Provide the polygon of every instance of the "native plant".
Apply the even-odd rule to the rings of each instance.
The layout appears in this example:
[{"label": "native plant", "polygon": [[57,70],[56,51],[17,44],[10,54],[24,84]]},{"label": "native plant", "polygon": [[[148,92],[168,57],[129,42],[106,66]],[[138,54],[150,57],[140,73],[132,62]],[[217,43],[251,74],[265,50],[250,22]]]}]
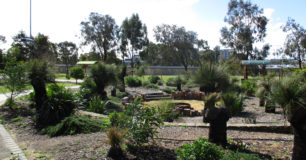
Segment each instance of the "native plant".
[{"label": "native plant", "polygon": [[194,83],[199,85],[200,87],[200,91],[205,92],[211,93],[212,92],[217,92],[225,90],[230,86],[230,82],[229,77],[226,73],[226,68],[223,67],[218,65],[213,65],[203,64],[199,70],[193,75],[193,81]]},{"label": "native plant", "polygon": [[297,160],[304,159],[306,156],[305,149],[306,151],[306,128],[305,130],[306,122],[306,107],[305,109],[306,103],[306,79],[305,74],[293,74],[293,75],[286,77],[279,81],[273,84],[272,89],[272,99],[284,109],[284,112],[287,118],[294,130],[294,144],[292,156],[292,160]]},{"label": "native plant", "polygon": [[103,100],[107,98],[107,94],[105,90],[103,89],[109,85],[118,83],[117,82],[117,71],[115,67],[116,66],[104,64],[102,63],[97,63],[99,64],[95,64],[91,69],[91,73],[90,78],[94,81],[96,86],[96,90],[99,95]]},{"label": "native plant", "polygon": [[223,152],[220,147],[216,146],[213,144],[209,142],[204,138],[199,138],[199,139],[195,141],[191,144],[184,144],[181,148],[176,150],[176,152],[178,156],[177,160],[207,160],[218,160],[222,159],[224,153]]},{"label": "native plant", "polygon": [[78,78],[79,79],[83,79],[85,77],[85,73],[83,69],[80,67],[73,67],[69,70],[70,76],[71,77],[76,79],[76,85],[77,83]]},{"label": "native plant", "polygon": [[5,87],[9,89],[10,91],[8,103],[7,103],[10,109],[13,110],[14,110],[13,105],[14,107],[14,97],[24,90],[26,86],[26,84],[27,78],[26,80],[25,66],[22,62],[18,62],[14,59],[11,59],[11,60],[7,62],[5,67],[3,71],[2,72],[2,80],[4,83]]}]

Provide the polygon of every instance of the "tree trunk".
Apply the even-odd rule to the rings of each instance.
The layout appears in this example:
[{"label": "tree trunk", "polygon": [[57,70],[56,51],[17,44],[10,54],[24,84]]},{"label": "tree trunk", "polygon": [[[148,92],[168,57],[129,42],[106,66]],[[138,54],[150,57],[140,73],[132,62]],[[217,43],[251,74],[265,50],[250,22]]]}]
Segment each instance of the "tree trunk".
[{"label": "tree trunk", "polygon": [[179,84],[181,83],[177,84],[177,90],[180,91],[181,91],[181,84]]},{"label": "tree trunk", "polygon": [[[306,142],[305,137],[306,133],[304,129],[304,131],[300,129],[297,129],[293,127],[294,129],[294,144],[292,156],[292,160],[305,160],[306,156]],[[304,139],[301,137],[304,136]]]},{"label": "tree trunk", "polygon": [[113,88],[111,91],[111,96],[116,97],[116,88]]},{"label": "tree trunk", "polygon": [[36,106],[36,111],[38,112],[42,106],[44,102],[47,98],[47,96],[45,82],[38,80],[36,81],[32,81],[31,84],[33,86],[35,93],[34,102],[35,100]]},{"label": "tree trunk", "polygon": [[214,121],[210,123],[209,132],[209,141],[214,143],[217,144],[225,146],[227,143],[227,132],[226,134],[227,128],[227,121],[222,120],[223,118],[221,119],[217,119]]}]

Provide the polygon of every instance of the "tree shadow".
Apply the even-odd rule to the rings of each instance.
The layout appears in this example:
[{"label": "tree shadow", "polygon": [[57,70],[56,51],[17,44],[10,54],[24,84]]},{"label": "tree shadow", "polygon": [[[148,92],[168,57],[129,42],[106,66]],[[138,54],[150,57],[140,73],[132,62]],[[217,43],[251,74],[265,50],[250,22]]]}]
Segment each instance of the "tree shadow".
[{"label": "tree shadow", "polygon": [[137,149],[136,151],[130,152],[136,158],[128,158],[130,159],[139,160],[137,159],[153,160],[157,160],[155,159],[162,160],[176,160],[176,155],[175,151],[167,148],[165,148],[161,146],[151,145],[147,145],[149,146],[143,146]]}]

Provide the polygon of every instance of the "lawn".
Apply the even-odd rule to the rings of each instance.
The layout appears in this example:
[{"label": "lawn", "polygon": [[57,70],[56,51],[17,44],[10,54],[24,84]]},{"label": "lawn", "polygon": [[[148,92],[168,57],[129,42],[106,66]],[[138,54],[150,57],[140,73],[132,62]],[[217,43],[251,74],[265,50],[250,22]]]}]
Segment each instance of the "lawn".
[{"label": "lawn", "polygon": [[[11,91],[3,85],[0,85],[0,94],[7,93]],[[56,83],[60,86],[69,87],[74,86],[78,86],[76,84],[72,83]],[[27,84],[24,90],[31,90],[34,88],[29,84]],[[47,84],[50,85],[50,84],[51,83]]]},{"label": "lawn", "polygon": [[[62,79],[67,80],[66,75],[65,73],[56,73],[55,75],[55,79]],[[71,76],[69,80],[76,80],[73,78]]]}]

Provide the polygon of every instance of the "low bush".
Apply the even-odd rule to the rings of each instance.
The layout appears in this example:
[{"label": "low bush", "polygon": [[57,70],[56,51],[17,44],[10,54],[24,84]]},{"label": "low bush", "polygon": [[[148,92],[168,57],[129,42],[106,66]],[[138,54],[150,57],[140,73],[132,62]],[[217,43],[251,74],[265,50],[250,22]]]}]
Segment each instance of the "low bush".
[{"label": "low bush", "polygon": [[185,144],[180,148],[182,149],[177,149],[176,152],[178,156],[177,159],[180,160],[218,160],[222,159],[224,153],[223,152],[219,147],[209,142],[205,138],[201,138],[191,143],[193,144]]},{"label": "low bush", "polygon": [[72,67],[69,71],[68,77],[69,76],[76,79],[76,84],[78,79],[83,79],[85,77],[85,73],[83,69],[80,67]]},{"label": "low bush", "polygon": [[143,83],[143,87],[146,88],[160,89],[158,88],[160,87],[156,84],[150,83]]},{"label": "low bush", "polygon": [[164,121],[168,122],[172,122],[179,117],[179,112],[175,110],[175,104],[168,101],[164,101],[161,105],[158,106],[158,111],[160,115],[160,118]]},{"label": "low bush", "polygon": [[260,160],[263,159],[258,156],[259,155],[246,153],[239,152],[235,152],[231,151],[229,152],[223,156],[224,157],[220,160]]},{"label": "low bush", "polygon": [[88,110],[92,112],[103,114],[105,113],[105,111],[106,105],[110,102],[108,101],[101,101],[103,100],[99,97],[95,97],[97,98],[92,99],[89,105],[89,106]]},{"label": "low bush", "polygon": [[148,79],[150,83],[155,84],[156,84],[161,80],[159,76],[155,75],[151,75]]},{"label": "low bush", "polygon": [[88,117],[84,116],[69,116],[71,117],[67,117],[58,124],[54,126],[51,126],[46,128],[41,131],[42,134],[47,134],[52,137],[64,135],[71,135],[83,133],[90,133],[102,131],[106,130],[109,126],[109,121],[105,119],[92,119]]},{"label": "low bush", "polygon": [[134,76],[128,75],[130,76],[126,76],[125,79],[125,83],[130,87],[140,87],[142,84],[141,80],[138,78]]},{"label": "low bush", "polygon": [[257,89],[256,80],[243,80],[241,83],[241,88],[244,93],[248,96],[253,96],[255,93]]},{"label": "low bush", "polygon": [[43,126],[45,126],[54,125],[58,123],[66,117],[70,116],[74,111],[77,105],[75,99],[75,98],[71,92],[63,87],[64,86],[59,86],[55,84],[53,84],[48,87],[47,94],[48,99],[47,100],[39,111],[38,114],[37,124]]},{"label": "low bush", "polygon": [[121,98],[125,97],[129,95],[127,92],[117,92],[117,93],[116,97]]},{"label": "low bush", "polygon": [[168,86],[177,87],[178,84],[185,84],[188,82],[184,79],[180,77],[182,76],[178,76],[176,77],[172,77],[167,80],[166,85]]},{"label": "low bush", "polygon": [[98,96],[96,89],[97,91],[96,85],[92,79],[88,78],[81,84],[78,94],[77,92],[77,98],[79,106],[83,108],[87,108],[88,107],[90,103],[93,98]]},{"label": "low bush", "polygon": [[177,90],[176,88],[171,88],[170,87],[162,89],[163,92],[170,94],[174,91],[178,91]]}]

